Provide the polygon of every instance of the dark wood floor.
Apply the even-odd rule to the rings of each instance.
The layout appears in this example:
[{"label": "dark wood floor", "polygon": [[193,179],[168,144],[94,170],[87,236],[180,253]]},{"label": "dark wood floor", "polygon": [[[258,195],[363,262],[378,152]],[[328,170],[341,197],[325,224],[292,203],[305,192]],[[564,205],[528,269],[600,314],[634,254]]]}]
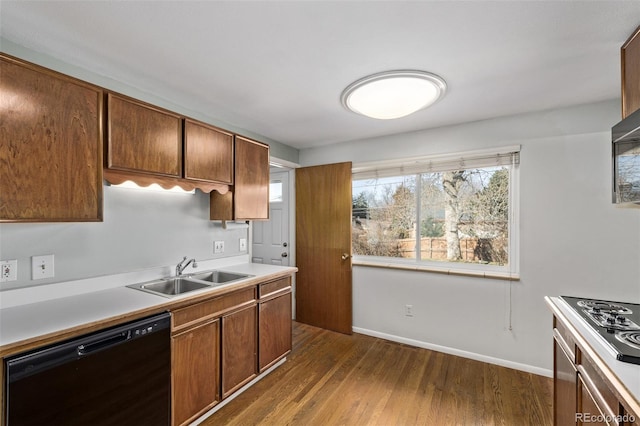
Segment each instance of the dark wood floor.
[{"label": "dark wood floor", "polygon": [[552,425],[552,379],[446,354],[404,345],[358,334],[348,336],[294,322],[294,347],[288,361],[205,421],[203,425],[433,425],[507,425]]}]

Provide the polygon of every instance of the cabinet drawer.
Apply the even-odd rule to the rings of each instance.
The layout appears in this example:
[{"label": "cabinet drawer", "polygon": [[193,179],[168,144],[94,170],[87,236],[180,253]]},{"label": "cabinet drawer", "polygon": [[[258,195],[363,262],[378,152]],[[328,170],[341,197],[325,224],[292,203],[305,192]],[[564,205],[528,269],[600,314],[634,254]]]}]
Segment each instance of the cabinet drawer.
[{"label": "cabinet drawer", "polygon": [[222,314],[235,308],[254,302],[256,298],[255,293],[255,287],[250,287],[233,293],[202,302],[183,308],[172,311],[172,326],[174,331],[181,329],[196,323]]},{"label": "cabinet drawer", "polygon": [[286,277],[277,280],[265,283],[259,285],[259,296],[261,299],[278,292],[291,286],[291,277]]},{"label": "cabinet drawer", "polygon": [[576,342],[575,340],[569,331],[561,321],[558,321],[556,317],[554,317],[554,325],[555,337],[559,340],[559,344],[564,347],[563,348],[571,357],[573,362],[576,362],[577,359],[576,354]]},{"label": "cabinet drawer", "polygon": [[577,390],[579,403],[578,404],[578,410],[575,415],[575,419],[578,425],[586,425],[605,426],[618,425],[611,414],[604,412],[589,389],[582,376],[579,376]]},{"label": "cabinet drawer", "polygon": [[600,407],[604,412],[604,414],[614,415],[614,416],[619,414],[619,402],[617,397],[609,387],[606,380],[601,375],[598,370],[587,356],[581,351],[578,369],[587,387]]}]

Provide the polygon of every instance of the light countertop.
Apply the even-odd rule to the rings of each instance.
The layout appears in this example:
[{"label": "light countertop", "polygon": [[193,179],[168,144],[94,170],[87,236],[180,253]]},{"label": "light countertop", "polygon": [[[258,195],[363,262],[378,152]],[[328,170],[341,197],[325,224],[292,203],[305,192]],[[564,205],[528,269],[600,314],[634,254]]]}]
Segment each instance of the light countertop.
[{"label": "light countertop", "polygon": [[129,320],[133,315],[144,316],[167,310],[186,299],[193,301],[258,283],[259,281],[293,274],[297,268],[243,262],[239,263],[226,262],[210,263],[199,261],[200,267],[185,274],[213,269],[223,270],[251,275],[251,277],[228,284],[168,298],[126,287],[128,285],[152,280],[166,276],[167,268],[95,278],[73,282],[53,284],[37,287],[0,292],[0,355],[4,356],[19,351],[20,346],[42,340],[43,344],[51,343],[47,337],[56,336],[66,338],[65,333],[72,334],[81,332],[85,328],[106,327]]}]

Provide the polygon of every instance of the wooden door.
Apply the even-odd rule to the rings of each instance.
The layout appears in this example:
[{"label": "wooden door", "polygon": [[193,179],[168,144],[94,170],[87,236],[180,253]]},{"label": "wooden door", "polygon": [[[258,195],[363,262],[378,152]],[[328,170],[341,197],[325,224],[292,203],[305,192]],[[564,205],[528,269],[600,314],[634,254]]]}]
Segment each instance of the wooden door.
[{"label": "wooden door", "polygon": [[351,209],[352,203],[351,162],[309,167],[296,169],[296,261],[298,269],[296,285],[296,321],[347,334],[352,333],[352,286],[351,263]]}]

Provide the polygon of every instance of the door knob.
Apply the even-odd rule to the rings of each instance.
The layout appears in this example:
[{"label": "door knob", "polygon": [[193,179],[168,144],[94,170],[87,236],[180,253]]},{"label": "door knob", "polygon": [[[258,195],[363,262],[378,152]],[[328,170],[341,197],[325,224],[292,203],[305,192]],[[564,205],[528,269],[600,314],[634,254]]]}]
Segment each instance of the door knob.
[{"label": "door knob", "polygon": [[281,255],[281,257],[285,257],[284,258],[288,257],[288,253],[287,252],[283,252]]},{"label": "door knob", "polygon": [[346,260],[351,256],[347,253],[343,253],[341,257],[342,260]]}]

